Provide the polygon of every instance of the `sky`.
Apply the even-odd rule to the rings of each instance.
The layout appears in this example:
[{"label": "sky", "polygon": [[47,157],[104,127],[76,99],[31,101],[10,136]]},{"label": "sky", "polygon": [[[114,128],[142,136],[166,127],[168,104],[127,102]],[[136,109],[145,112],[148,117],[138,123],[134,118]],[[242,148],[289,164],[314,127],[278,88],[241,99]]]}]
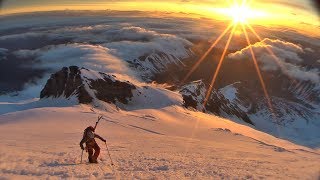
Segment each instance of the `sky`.
[{"label": "sky", "polygon": [[[240,3],[241,0],[160,0],[149,1],[147,0],[94,0],[90,1],[84,0],[57,0],[53,1],[45,0],[2,0],[2,6],[0,14],[4,14],[39,11],[58,10],[63,10],[67,9],[72,10],[131,10],[152,11],[181,12],[201,15],[208,18],[221,19],[230,19],[230,9],[236,2]],[[250,0],[246,0],[250,7],[250,13],[248,18],[252,24],[275,25],[287,25],[302,29],[307,29],[311,26],[317,30],[320,25],[320,21],[317,13],[311,1],[301,0]]]}]

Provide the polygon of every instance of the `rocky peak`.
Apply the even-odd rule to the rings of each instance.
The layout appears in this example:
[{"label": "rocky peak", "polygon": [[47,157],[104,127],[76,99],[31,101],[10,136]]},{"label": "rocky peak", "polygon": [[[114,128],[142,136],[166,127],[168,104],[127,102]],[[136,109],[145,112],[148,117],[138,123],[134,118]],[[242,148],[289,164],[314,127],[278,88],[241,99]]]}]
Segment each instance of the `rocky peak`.
[{"label": "rocky peak", "polygon": [[65,67],[56,73],[52,74],[50,78],[47,82],[43,90],[41,91],[40,98],[47,98],[51,97],[55,98],[62,97],[69,98],[72,96],[76,96],[81,104],[87,104],[91,103],[95,99],[110,103],[114,103],[119,102],[125,104],[127,104],[129,100],[133,95],[132,90],[136,89],[136,87],[130,83],[126,81],[117,80],[116,76],[110,75],[103,73],[75,66],[71,66],[69,67]]}]

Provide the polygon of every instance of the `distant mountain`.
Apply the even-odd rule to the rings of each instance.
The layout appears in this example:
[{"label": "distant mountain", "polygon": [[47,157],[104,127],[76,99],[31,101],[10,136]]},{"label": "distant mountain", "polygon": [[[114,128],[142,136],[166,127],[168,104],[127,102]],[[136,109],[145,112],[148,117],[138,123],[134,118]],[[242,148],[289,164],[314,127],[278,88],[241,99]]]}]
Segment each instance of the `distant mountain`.
[{"label": "distant mountain", "polygon": [[216,115],[235,120],[241,120],[247,123],[254,125],[254,124],[243,110],[240,109],[235,103],[231,103],[223,94],[218,91],[214,90],[212,91],[210,96],[205,106],[203,105],[207,91],[207,88],[203,81],[195,81],[186,85],[181,88],[180,93],[182,94],[184,101],[184,106],[187,107],[191,107],[200,111],[211,113],[212,113]]},{"label": "distant mountain", "polygon": [[174,50],[172,51],[174,52],[157,51],[151,52],[153,53],[148,53],[132,60],[127,61],[130,67],[141,73],[142,79],[146,81],[152,81],[157,74],[164,73],[168,73],[169,69],[182,70],[185,68],[184,59],[192,57],[193,55],[192,51],[187,48],[189,47],[182,47],[182,48]]},{"label": "distant mountain", "polygon": [[293,86],[281,87],[283,96],[277,96],[278,92],[274,93],[270,92],[271,106],[270,108],[264,95],[265,94],[252,90],[255,88],[250,87],[243,83],[238,83],[232,84],[224,88],[220,89],[220,91],[224,96],[228,98],[231,103],[241,108],[248,116],[259,130],[269,133],[282,138],[289,139],[297,143],[315,147],[320,141],[320,134],[318,133],[320,128],[320,109],[317,103],[317,98],[316,89],[311,87],[309,83],[300,82],[297,86]]},{"label": "distant mountain", "polygon": [[[245,58],[241,60],[226,59],[220,70],[219,75],[214,86],[215,90],[213,91],[206,107],[202,107],[204,95],[211,80],[213,72],[217,66],[218,62],[211,60],[216,58],[218,48],[210,56],[205,59],[189,78],[190,82],[183,84],[181,88],[186,107],[192,107],[200,111],[211,113],[234,120],[240,119],[251,124],[254,124],[257,129],[282,138],[291,140],[297,143],[314,147],[320,143],[320,109],[320,83],[310,78],[303,78],[296,76],[290,76],[279,70],[270,70],[261,68],[261,72],[271,101],[271,109],[263,91],[262,87],[253,62],[250,58]],[[185,68],[184,72],[172,70],[170,73],[176,75],[167,80],[170,84],[180,85],[181,81],[193,66],[195,62],[191,60]],[[311,74],[305,73],[304,75],[308,77],[318,72],[316,62],[312,62],[313,66],[302,64],[298,64],[293,67],[298,67],[306,72],[309,68]],[[228,107],[228,112],[221,107]],[[245,116],[251,121],[249,122]],[[203,79],[200,81],[196,80]]]},{"label": "distant mountain", "polygon": [[77,97],[80,104],[88,104],[93,103],[98,100],[104,102],[121,106],[124,108],[129,108],[134,109],[141,106],[147,107],[173,105],[182,105],[187,108],[191,107],[198,110],[207,112],[232,119],[246,122],[253,125],[253,124],[249,117],[236,105],[232,103],[219,92],[213,90],[205,109],[202,106],[206,91],[206,87],[202,81],[193,82],[181,88],[178,94],[175,92],[164,89],[151,86],[142,86],[133,84],[125,80],[120,79],[115,76],[75,66],[71,66],[69,67],[65,67],[61,70],[51,75],[45,86],[41,92],[40,98],[66,98]]}]

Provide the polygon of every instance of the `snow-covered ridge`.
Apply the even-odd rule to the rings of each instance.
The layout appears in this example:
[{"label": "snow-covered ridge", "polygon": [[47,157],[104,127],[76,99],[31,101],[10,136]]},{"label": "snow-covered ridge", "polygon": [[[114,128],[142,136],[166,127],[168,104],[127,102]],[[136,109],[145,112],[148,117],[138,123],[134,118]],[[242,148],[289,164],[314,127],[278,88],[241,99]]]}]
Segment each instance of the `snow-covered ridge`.
[{"label": "snow-covered ridge", "polygon": [[69,66],[71,67],[66,67],[51,76],[41,93],[40,98],[46,98],[50,97],[54,98],[61,97],[69,98],[75,95],[78,99],[80,104],[94,104],[95,106],[99,106],[99,100],[110,104],[114,104],[125,109],[147,108],[164,107],[173,105],[177,105],[179,106],[183,104],[185,108],[192,107],[196,109],[196,110],[208,112],[220,116],[253,124],[245,113],[239,108],[228,100],[220,93],[214,90],[213,90],[206,107],[203,107],[203,103],[206,91],[206,85],[201,81],[193,82],[181,88],[179,93],[156,87],[152,85],[138,85],[117,77],[115,75],[111,75],[83,68],[79,68],[75,66]]},{"label": "snow-covered ridge", "polygon": [[80,104],[90,104],[96,107],[101,106],[105,103],[112,104],[124,109],[134,109],[143,107],[147,108],[164,107],[172,105],[182,105],[182,99],[180,94],[167,90],[163,88],[150,85],[138,84],[134,84],[120,77],[84,68],[80,68],[76,66],[71,66],[69,67],[65,67],[56,73],[52,74],[50,78],[41,92],[40,97],[41,99],[50,98],[63,98],[68,99],[74,97],[77,99]]},{"label": "snow-covered ridge", "polygon": [[300,82],[289,86],[283,85],[281,90],[287,92],[285,95],[283,92],[279,98],[275,95],[270,95],[273,112],[271,114],[269,107],[263,94],[259,94],[252,90],[243,83],[239,83],[233,84],[219,90],[224,94],[224,96],[230,99],[231,103],[241,108],[250,118],[255,125],[256,128],[260,130],[276,136],[282,138],[311,147],[319,147],[320,137],[319,131],[320,127],[319,116],[320,118],[317,90],[316,86],[306,82]]}]

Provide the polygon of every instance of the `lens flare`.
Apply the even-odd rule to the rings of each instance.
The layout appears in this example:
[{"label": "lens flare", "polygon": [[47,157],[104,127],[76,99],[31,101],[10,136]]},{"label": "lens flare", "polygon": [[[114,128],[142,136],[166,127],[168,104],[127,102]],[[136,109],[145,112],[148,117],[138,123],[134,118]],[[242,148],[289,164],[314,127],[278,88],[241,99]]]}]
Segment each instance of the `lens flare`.
[{"label": "lens flare", "polygon": [[[255,69],[261,85],[265,98],[267,102],[267,105],[272,116],[272,120],[277,126],[277,131],[280,136],[280,129],[276,114],[272,105],[272,102],[270,97],[263,77],[257,60],[254,52],[252,46],[246,27],[248,27],[257,38],[261,41],[263,40],[249,24],[247,20],[252,14],[255,11],[251,11],[249,7],[246,0],[243,0],[240,6],[236,3],[229,9],[229,13],[227,13],[233,17],[233,22],[225,29],[211,46],[204,54],[196,63],[188,73],[182,82],[183,84],[196,69],[200,64],[208,55],[212,50],[219,42],[229,31],[232,28],[226,44],[225,46],[217,67],[215,71],[211,82],[207,90],[204,100],[203,105],[204,110],[206,106],[212,92],[213,88],[218,76],[229,47],[231,43],[233,37],[238,34],[238,35],[243,33],[250,51],[251,57],[253,61]],[[267,47],[267,50],[275,60],[285,73],[285,68],[278,57],[273,53],[272,49]],[[192,139],[195,131],[198,127],[198,122],[197,122],[192,133],[191,138]],[[241,26],[240,30],[236,29],[240,23]]]},{"label": "lens flare", "polygon": [[181,84],[183,84],[192,74],[204,60],[213,49],[219,42],[230,29],[231,27],[232,29],[233,23],[230,23],[229,25],[220,35],[210,47],[204,54],[196,63],[188,73],[182,81]]},{"label": "lens flare", "polygon": [[237,28],[237,24],[236,23],[233,27],[233,28],[230,34],[225,47],[221,57],[219,61],[219,63],[213,77],[210,85],[208,91],[207,89],[207,93],[205,99],[203,103],[204,108],[205,106],[206,105],[209,98],[211,94],[211,92],[218,76],[220,70],[226,54],[228,49],[233,36],[236,28]]},{"label": "lens flare", "polygon": [[[292,81],[296,84],[297,83],[295,79],[291,78],[291,76],[290,76],[288,71],[284,65],[283,65],[281,61],[275,54],[270,47],[267,46],[265,47],[267,51],[278,65],[283,73]],[[250,30],[258,39],[260,42],[264,40],[258,35],[258,34],[252,27],[250,24],[245,24]]]},{"label": "lens flare", "polygon": [[252,8],[251,7],[251,1],[242,0],[240,4],[237,0],[234,0],[232,4],[231,3],[229,8],[222,8],[217,10],[220,14],[231,19],[234,23],[238,23],[241,24],[249,22],[249,21],[260,20],[266,16],[268,15],[265,12],[256,10]]},{"label": "lens flare", "polygon": [[266,97],[269,108],[272,114],[275,115],[274,112],[272,105],[271,99],[269,95],[263,78],[262,75],[261,71],[259,67],[258,62],[256,58],[250,41],[246,28],[242,24],[242,28],[245,35],[246,40],[248,44],[248,45],[255,67],[259,79],[265,96]]},{"label": "lens flare", "polygon": [[230,8],[229,13],[230,17],[231,16],[235,23],[244,23],[246,22],[248,18],[252,17],[253,15],[249,7],[241,5],[234,5],[234,6]]}]

